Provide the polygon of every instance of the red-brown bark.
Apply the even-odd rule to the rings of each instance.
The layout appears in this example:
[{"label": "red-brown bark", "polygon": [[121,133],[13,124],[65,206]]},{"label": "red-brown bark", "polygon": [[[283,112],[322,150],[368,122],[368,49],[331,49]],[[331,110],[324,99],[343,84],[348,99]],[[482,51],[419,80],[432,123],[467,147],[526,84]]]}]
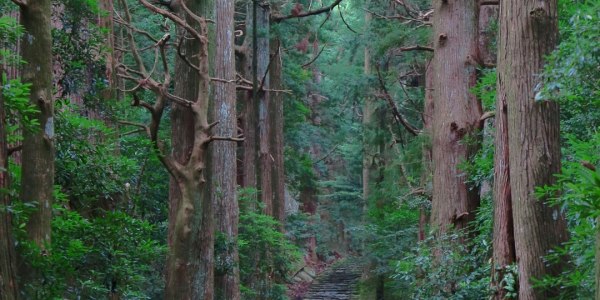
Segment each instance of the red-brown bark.
[{"label": "red-brown bark", "polygon": [[432,127],[433,196],[432,211],[432,222],[441,233],[452,227],[463,230],[473,218],[475,210],[479,205],[479,197],[477,189],[470,188],[466,183],[466,176],[460,168],[460,164],[465,162],[474,154],[478,147],[475,136],[480,127],[481,106],[478,100],[469,90],[476,84],[476,72],[478,57],[477,51],[478,21],[478,10],[477,1],[455,1],[435,0],[434,5],[435,12],[434,21],[434,45],[435,51],[432,64],[435,71],[433,93],[435,104]]}]

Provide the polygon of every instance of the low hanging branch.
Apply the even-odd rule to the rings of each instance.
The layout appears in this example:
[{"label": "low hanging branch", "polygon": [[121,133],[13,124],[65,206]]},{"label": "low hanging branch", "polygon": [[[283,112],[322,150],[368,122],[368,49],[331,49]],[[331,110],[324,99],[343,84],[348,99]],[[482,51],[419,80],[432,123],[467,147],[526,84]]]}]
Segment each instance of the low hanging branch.
[{"label": "low hanging branch", "polygon": [[308,16],[317,15],[323,13],[329,13],[337,6],[343,1],[341,0],[336,0],[335,2],[330,5],[329,6],[314,10],[306,12],[294,13],[290,15],[284,16],[272,16],[271,18],[271,22],[276,23],[289,19],[306,17]]},{"label": "low hanging branch", "polygon": [[378,66],[377,69],[378,79],[381,88],[383,92],[382,98],[386,99],[391,109],[395,119],[399,125],[403,126],[406,130],[414,136],[419,135],[420,131],[415,127],[408,122],[400,113],[395,103],[392,98],[389,94],[386,87],[381,74]]}]

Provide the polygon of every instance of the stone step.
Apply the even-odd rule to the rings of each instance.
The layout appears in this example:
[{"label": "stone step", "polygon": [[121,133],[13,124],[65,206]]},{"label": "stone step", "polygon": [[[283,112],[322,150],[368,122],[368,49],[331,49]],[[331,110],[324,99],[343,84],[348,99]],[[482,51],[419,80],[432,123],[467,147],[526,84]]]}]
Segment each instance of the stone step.
[{"label": "stone step", "polygon": [[342,262],[340,265],[332,267],[333,268],[319,275],[311,285],[309,291],[303,296],[302,300],[350,300],[358,298],[357,287],[356,286],[360,279],[362,270],[360,266],[358,265],[346,262]]}]

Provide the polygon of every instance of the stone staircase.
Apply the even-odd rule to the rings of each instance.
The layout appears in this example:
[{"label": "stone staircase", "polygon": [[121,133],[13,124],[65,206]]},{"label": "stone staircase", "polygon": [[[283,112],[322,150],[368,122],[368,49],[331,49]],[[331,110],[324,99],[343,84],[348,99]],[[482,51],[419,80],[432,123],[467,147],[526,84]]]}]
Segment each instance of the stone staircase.
[{"label": "stone staircase", "polygon": [[305,300],[349,300],[358,299],[358,290],[357,283],[359,282],[361,275],[361,269],[360,265],[350,262],[346,260],[338,264],[331,267],[331,269],[326,271],[318,276],[312,284],[302,299]]}]

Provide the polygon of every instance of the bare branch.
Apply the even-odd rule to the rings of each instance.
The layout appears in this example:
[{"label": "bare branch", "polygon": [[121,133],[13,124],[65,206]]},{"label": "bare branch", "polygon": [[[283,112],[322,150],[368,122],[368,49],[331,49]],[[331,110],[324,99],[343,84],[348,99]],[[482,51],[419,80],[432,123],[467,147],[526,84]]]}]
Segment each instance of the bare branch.
[{"label": "bare branch", "polygon": [[16,145],[18,146],[11,147],[7,149],[7,156],[11,156],[12,154],[16,152],[21,151],[23,146],[21,145]]},{"label": "bare branch", "polygon": [[397,122],[401,125],[410,133],[415,136],[419,135],[419,130],[408,122],[400,113],[395,103],[392,98],[389,94],[386,87],[381,74],[378,66],[377,68],[378,80],[383,91],[383,96],[387,101]]},{"label": "bare branch", "polygon": [[340,4],[342,0],[336,0],[335,2],[328,6],[315,10],[309,11],[304,13],[294,14],[286,16],[274,16],[271,18],[271,22],[276,23],[289,19],[306,17],[308,16],[317,15],[323,13],[330,13],[334,8]]},{"label": "bare branch", "polygon": [[184,37],[181,37],[178,44],[177,51],[178,54],[180,58],[184,60],[184,63],[185,61],[187,65],[198,72],[200,72],[200,68],[196,65],[191,62],[182,50],[182,46],[184,41]]},{"label": "bare branch", "polygon": [[161,15],[173,21],[178,25],[182,27],[188,32],[195,38],[204,43],[208,43],[207,37],[203,36],[197,31],[188,24],[187,22],[176,15],[166,10],[157,7],[151,4],[145,0],[138,0],[142,5],[148,9],[153,12]]},{"label": "bare branch", "polygon": [[358,32],[357,32],[351,28],[349,24],[346,21],[343,16],[343,15],[342,11],[340,7],[338,7],[338,11],[341,18],[341,19],[348,29],[352,32],[356,34],[358,34]]},{"label": "bare branch", "polygon": [[229,137],[215,136],[211,136],[209,142],[216,141],[229,141],[240,142],[244,141],[243,135],[236,138],[234,137]]},{"label": "bare branch", "polygon": [[185,107],[191,107],[194,103],[194,102],[184,99],[175,95],[171,94],[167,92],[165,95],[169,100],[171,100],[176,103]]},{"label": "bare branch", "polygon": [[305,68],[315,62],[319,57],[324,50],[327,45],[323,45],[323,46],[319,52],[308,62],[302,65],[302,68]]},{"label": "bare branch", "polygon": [[434,48],[426,46],[416,45],[412,46],[404,47],[402,47],[398,49],[402,52],[413,51],[427,51],[434,52]]},{"label": "bare branch", "polygon": [[13,0],[11,1],[20,7],[26,7],[28,3],[27,2],[26,0]]},{"label": "bare branch", "polygon": [[495,116],[495,112],[493,111],[488,111],[481,115],[480,119],[478,120],[481,122],[485,121],[486,120]]}]

